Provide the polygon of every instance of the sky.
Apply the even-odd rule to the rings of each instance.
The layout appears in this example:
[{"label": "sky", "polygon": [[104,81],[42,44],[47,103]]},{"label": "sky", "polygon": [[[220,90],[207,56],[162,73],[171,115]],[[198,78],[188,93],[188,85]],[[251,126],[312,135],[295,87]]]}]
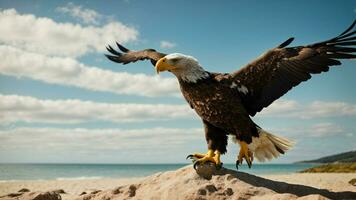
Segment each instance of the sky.
[{"label": "sky", "polygon": [[[232,72],[252,61],[265,51],[278,45],[290,37],[296,38],[291,46],[304,45],[325,40],[340,34],[356,19],[356,2],[352,0],[336,1],[288,1],[282,0],[265,2],[261,1],[154,1],[132,0],[98,1],[0,1],[0,163],[189,163],[184,158],[192,152],[206,152],[207,148],[201,121],[181,96],[176,78],[170,73],[156,74],[150,62],[140,62],[124,66],[109,61],[104,57],[106,45],[115,46],[115,40],[131,49],[153,48],[164,53],[181,53],[194,56],[206,70],[216,72]],[[296,143],[293,149],[268,163],[287,163],[314,158],[356,149],[356,74],[355,61],[342,61],[343,65],[331,68],[329,72],[318,75],[295,88],[253,118],[255,122],[269,132],[292,139]],[[222,162],[234,163],[240,147],[229,140],[228,153],[222,157]]]}]

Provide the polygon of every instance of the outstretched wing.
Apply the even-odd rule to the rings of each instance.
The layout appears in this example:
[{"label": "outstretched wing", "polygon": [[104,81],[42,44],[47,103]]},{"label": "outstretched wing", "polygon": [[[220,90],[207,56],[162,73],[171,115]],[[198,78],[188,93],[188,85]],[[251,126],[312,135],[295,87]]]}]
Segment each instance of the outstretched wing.
[{"label": "outstretched wing", "polygon": [[128,49],[116,42],[118,48],[123,52],[119,52],[115,50],[109,45],[105,48],[113,55],[109,55],[105,54],[105,56],[109,59],[114,62],[125,64],[138,61],[141,60],[147,60],[149,59],[154,66],[158,60],[163,57],[167,55],[166,54],[160,53],[153,49],[147,49],[139,51],[132,51]]},{"label": "outstretched wing", "polygon": [[352,59],[356,58],[355,51],[356,39],[354,27],[356,20],[348,29],[338,36],[329,40],[309,45],[286,48],[285,47],[291,43],[293,39],[292,37],[277,47],[268,51],[258,58],[241,69],[230,74],[232,79],[238,87],[241,92],[241,97],[244,105],[250,115],[253,116],[258,112],[286,93],[292,88],[302,82],[311,78],[311,74],[317,74],[328,71],[330,66],[342,64],[338,59]]}]

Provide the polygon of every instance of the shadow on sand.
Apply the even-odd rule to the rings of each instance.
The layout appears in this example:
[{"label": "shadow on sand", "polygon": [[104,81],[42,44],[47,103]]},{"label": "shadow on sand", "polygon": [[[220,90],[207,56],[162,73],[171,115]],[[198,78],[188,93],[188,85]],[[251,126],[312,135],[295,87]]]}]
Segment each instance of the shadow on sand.
[{"label": "shadow on sand", "polygon": [[320,189],[309,186],[294,184],[283,182],[276,181],[267,179],[257,176],[242,172],[239,172],[224,168],[215,172],[216,175],[223,175],[230,174],[236,178],[248,184],[258,187],[263,187],[274,191],[277,193],[288,193],[293,194],[299,197],[316,194],[332,199],[356,199],[356,192],[347,191],[341,192],[334,192],[324,189]]}]

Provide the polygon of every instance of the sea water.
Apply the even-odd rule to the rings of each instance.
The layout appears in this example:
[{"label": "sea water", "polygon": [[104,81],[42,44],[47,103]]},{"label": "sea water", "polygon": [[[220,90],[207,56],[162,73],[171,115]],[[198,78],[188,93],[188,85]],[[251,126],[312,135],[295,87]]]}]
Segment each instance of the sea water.
[{"label": "sea water", "polygon": [[[0,164],[0,181],[31,180],[54,180],[77,179],[89,179],[112,178],[127,178],[142,177],[165,171],[175,170],[188,165],[186,164]],[[250,170],[246,165],[240,166],[238,170],[252,174],[260,175],[275,174],[283,174],[294,173],[316,165],[312,164],[254,164]],[[224,167],[231,169],[236,169],[234,164],[224,164]]]}]

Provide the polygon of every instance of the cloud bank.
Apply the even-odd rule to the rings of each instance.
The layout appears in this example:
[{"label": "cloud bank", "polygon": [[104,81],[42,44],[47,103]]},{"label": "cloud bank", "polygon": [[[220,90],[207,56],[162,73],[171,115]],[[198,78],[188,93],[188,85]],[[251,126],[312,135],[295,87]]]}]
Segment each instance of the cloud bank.
[{"label": "cloud bank", "polygon": [[202,128],[198,129],[194,128],[190,129],[160,128],[161,127],[146,129],[94,129],[76,128],[72,129],[52,128],[37,128],[23,127],[7,130],[0,130],[0,140],[3,141],[0,147],[0,149],[9,148],[32,148],[35,146],[42,149],[53,148],[60,148],[70,149],[82,147],[86,147],[92,149],[103,150],[107,149],[114,150],[136,148],[153,148],[158,145],[162,146],[177,145],[193,139],[201,139],[203,130]]},{"label": "cloud bank", "polygon": [[[29,51],[49,55],[66,56],[77,57],[92,52],[101,52],[105,51],[105,45],[114,41],[122,43],[132,42],[137,40],[139,32],[134,28],[117,21],[110,22],[101,26],[83,26],[79,24],[67,23],[60,23],[45,17],[37,17],[31,14],[20,14],[14,9],[8,9],[0,11],[0,43],[9,45]],[[92,18],[85,17],[89,20],[93,20],[96,18]]]},{"label": "cloud bank", "polygon": [[0,45],[0,74],[18,77],[19,78],[24,77],[49,83],[69,86],[73,86],[85,89],[95,91],[110,92],[118,94],[146,96],[150,97],[159,96],[179,96],[178,82],[172,78],[164,78],[156,75],[154,76],[150,76],[143,74],[132,74],[124,72],[115,72],[85,65],[72,58],[66,57],[48,56],[37,53],[33,53],[9,46],[5,45]]},{"label": "cloud bank", "polygon": [[356,117],[356,105],[354,104],[343,102],[314,101],[308,104],[303,104],[294,100],[277,100],[267,108],[262,111],[261,113],[256,115],[258,117],[286,117],[304,119],[320,118],[331,117]]},{"label": "cloud bank", "polygon": [[[180,119],[196,119],[197,117],[187,104],[142,104],[124,103],[118,104],[100,103],[89,101],[83,101],[75,99],[57,100],[50,100],[40,99],[28,96],[10,95],[0,95],[0,116],[1,122],[6,124],[20,121],[29,122],[56,123],[67,123],[71,124],[92,121],[96,120],[121,123],[126,122],[132,122]],[[275,106],[262,116],[267,117],[287,117],[300,119],[304,119],[347,116],[356,116],[356,112],[351,112],[351,108],[355,108],[355,105],[337,102],[313,102],[304,106],[299,106],[298,102],[290,101],[275,102]],[[339,129],[330,126],[327,122],[311,128],[317,133],[323,134],[327,130],[338,133]],[[343,107],[350,108],[346,111],[342,112]],[[339,112],[331,112],[337,108],[341,111]],[[273,109],[274,107],[279,109]]]},{"label": "cloud bank", "polygon": [[194,119],[196,115],[195,115],[188,105],[181,105],[149,104],[134,104],[130,103],[126,104],[120,104],[98,103],[90,101],[82,101],[74,99],[60,100],[43,100],[27,96],[9,95],[0,95],[0,122],[6,124],[17,122],[29,122],[50,123],[71,124],[94,121],[105,121],[109,122],[122,123],[146,121],[162,121],[185,118]]},{"label": "cloud bank", "polygon": [[166,157],[164,162],[181,162],[185,160],[185,156],[197,148],[191,145],[193,141],[204,144],[202,128],[196,129],[155,128],[141,129],[94,129],[76,128],[72,129],[58,128],[37,128],[23,127],[6,130],[0,130],[0,162],[43,162],[44,160],[48,162],[83,162],[126,163],[162,162],[162,157]]}]

